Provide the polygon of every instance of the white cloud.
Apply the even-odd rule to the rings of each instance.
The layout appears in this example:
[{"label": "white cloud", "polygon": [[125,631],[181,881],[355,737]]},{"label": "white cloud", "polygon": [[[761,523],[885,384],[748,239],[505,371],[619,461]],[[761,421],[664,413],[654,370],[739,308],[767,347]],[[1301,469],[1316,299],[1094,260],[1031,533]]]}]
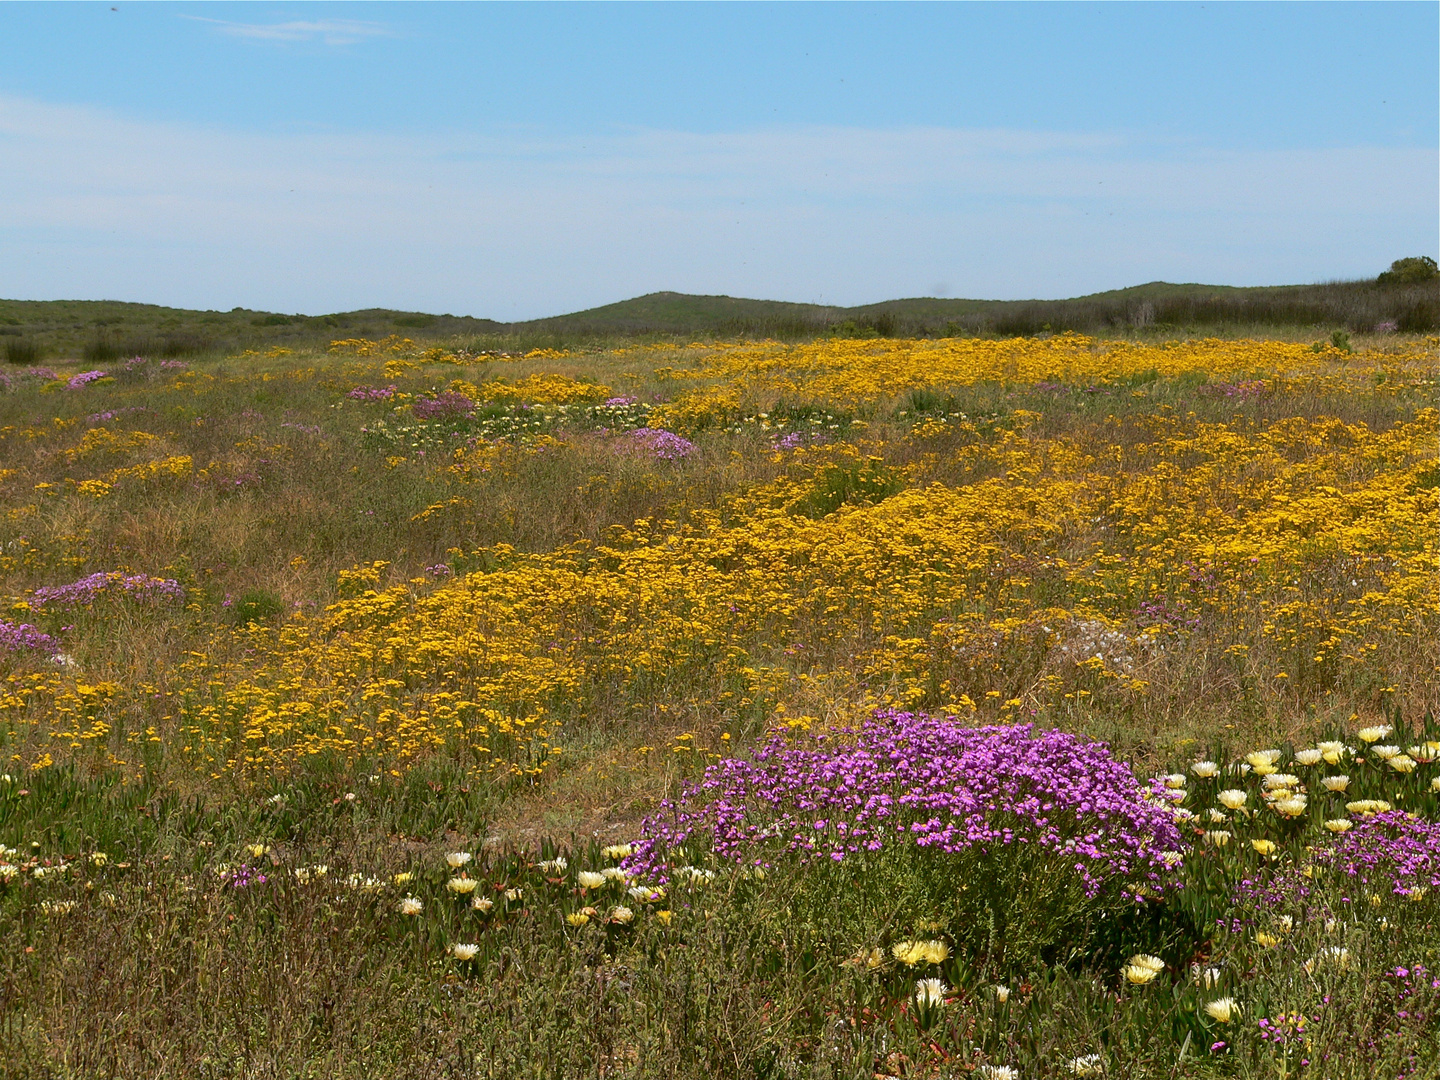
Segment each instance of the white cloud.
[{"label": "white cloud", "polygon": [[1066,296],[1160,278],[1251,285],[1374,273],[1396,258],[1431,248],[1437,231],[1436,152],[1410,149],[1349,149],[1264,152],[1143,143],[1115,134],[1084,136],[982,131],[811,128],[711,135],[646,130],[603,139],[554,139],[532,132],[499,136],[261,135],[128,120],[99,110],[0,98],[0,206],[0,296],[133,299],[187,306],[318,312],[379,305],[515,319],[557,313],[662,289],[850,304],[928,292],[942,280],[953,296]]},{"label": "white cloud", "polygon": [[381,24],[357,20],[331,19],[263,24],[235,22],[185,14],[178,17],[212,25],[220,32],[229,36],[253,40],[282,43],[291,43],[318,40],[330,46],[352,45],[371,38],[392,36],[391,31]]}]

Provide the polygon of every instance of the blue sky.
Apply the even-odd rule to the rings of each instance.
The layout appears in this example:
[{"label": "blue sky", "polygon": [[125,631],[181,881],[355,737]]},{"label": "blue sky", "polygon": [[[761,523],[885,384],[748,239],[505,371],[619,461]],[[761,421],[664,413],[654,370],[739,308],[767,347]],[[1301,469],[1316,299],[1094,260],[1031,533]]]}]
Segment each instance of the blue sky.
[{"label": "blue sky", "polygon": [[1259,285],[1373,275],[1401,255],[1435,254],[1440,223],[1440,6],[1433,4],[441,4],[130,4],[0,5],[0,296],[142,300],[183,306],[317,312],[378,305],[514,319],[553,314],[662,289],[850,304],[908,295],[1069,296],[1156,279]]}]

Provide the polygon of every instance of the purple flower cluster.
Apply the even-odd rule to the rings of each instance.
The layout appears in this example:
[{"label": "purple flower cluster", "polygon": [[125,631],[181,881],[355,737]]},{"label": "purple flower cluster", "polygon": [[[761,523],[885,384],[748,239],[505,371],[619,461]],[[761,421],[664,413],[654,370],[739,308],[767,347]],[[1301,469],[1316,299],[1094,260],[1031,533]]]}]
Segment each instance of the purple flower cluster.
[{"label": "purple flower cluster", "polygon": [[226,871],[221,875],[221,880],[230,887],[234,889],[243,889],[252,886],[264,885],[269,881],[268,876],[257,868],[253,868],[247,864],[242,865]]},{"label": "purple flower cluster", "polygon": [[447,390],[432,398],[416,400],[412,406],[412,412],[415,418],[422,421],[459,419],[470,416],[475,411],[475,403],[467,396],[457,391]]},{"label": "purple flower cluster", "polygon": [[11,652],[38,650],[53,656],[60,651],[60,642],[50,635],[44,633],[32,625],[23,623],[15,623],[0,619],[0,651]]},{"label": "purple flower cluster", "polygon": [[178,360],[168,359],[161,361],[160,366],[161,370],[166,371],[181,371],[188,370],[189,366],[187,362]]},{"label": "purple flower cluster", "polygon": [[79,373],[69,378],[66,383],[67,389],[75,390],[80,389],[93,382],[108,377],[108,373],[99,369]]},{"label": "purple flower cluster", "polygon": [[749,760],[729,758],[707,768],[703,778],[642,825],[642,840],[626,865],[627,872],[663,878],[669,853],[697,843],[724,860],[759,863],[778,853],[838,862],[856,853],[910,846],[935,855],[994,851],[1006,845],[1029,844],[1070,861],[1090,898],[1109,880],[1141,874],[1156,882],[1167,876],[1182,842],[1168,807],[1149,800],[1128,766],[1112,758],[1106,745],[1058,731],[1038,733],[1029,725],[972,728],[955,719],[882,710],[858,729],[840,729],[796,742],[778,733]]},{"label": "purple flower cluster", "polygon": [[176,580],[140,575],[127,575],[119,571],[95,573],[64,586],[47,586],[36,590],[29,602],[34,609],[49,605],[60,606],[89,606],[103,593],[118,591],[140,600],[183,600],[185,595],[184,587]]},{"label": "purple flower cluster", "polygon": [[148,412],[152,410],[142,406],[132,406],[112,410],[108,410],[87,416],[86,420],[90,425],[105,423],[127,414],[139,412]]},{"label": "purple flower cluster", "polygon": [[638,403],[638,397],[626,395],[608,398],[603,403],[604,406],[617,407],[633,405]]},{"label": "purple flower cluster", "polygon": [[1206,388],[1209,393],[1216,396],[1243,400],[1260,396],[1266,391],[1265,381],[1256,379],[1232,384],[1213,384]]},{"label": "purple flower cluster", "polygon": [[1361,883],[1375,887],[1384,886],[1396,895],[1408,896],[1419,889],[1440,890],[1440,822],[1432,822],[1397,810],[1375,815],[1358,823],[1332,846],[1316,852],[1316,862],[1338,869]]},{"label": "purple flower cluster", "polygon": [[397,387],[393,384],[385,387],[357,386],[347,393],[346,397],[351,400],[367,402],[386,401],[392,400],[397,392]]},{"label": "purple flower cluster", "polygon": [[631,432],[631,438],[639,445],[650,451],[655,457],[665,460],[675,460],[689,457],[696,449],[695,445],[687,439],[663,429],[653,428],[640,428]]},{"label": "purple flower cluster", "polygon": [[1184,598],[1171,599],[1163,595],[1158,595],[1151,599],[1140,603],[1133,612],[1133,617],[1137,625],[1142,628],[1159,626],[1169,629],[1184,629],[1193,630],[1199,626],[1200,619],[1192,614]]}]

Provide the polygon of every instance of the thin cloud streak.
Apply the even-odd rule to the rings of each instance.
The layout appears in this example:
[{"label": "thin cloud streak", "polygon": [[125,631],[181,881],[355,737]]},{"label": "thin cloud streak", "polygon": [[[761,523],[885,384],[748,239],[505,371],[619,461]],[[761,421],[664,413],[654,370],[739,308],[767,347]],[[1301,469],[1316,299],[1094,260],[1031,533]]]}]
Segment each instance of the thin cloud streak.
[{"label": "thin cloud streak", "polygon": [[849,304],[924,293],[945,281],[953,294],[994,298],[1073,295],[1159,278],[1249,285],[1369,274],[1432,240],[1437,230],[1435,151],[1404,148],[1246,152],[1136,142],[1120,134],[1074,135],[995,131],[811,128],[712,135],[647,130],[604,139],[568,140],[521,132],[504,138],[246,134],[128,120],[94,109],[0,98],[0,153],[9,163],[0,180],[0,296],[104,297],[204,307],[246,306],[312,313],[371,306],[450,311],[509,319],[553,314],[662,289]]},{"label": "thin cloud streak", "polygon": [[292,43],[319,40],[330,46],[353,45],[372,38],[394,36],[392,31],[381,24],[357,20],[335,20],[293,21],[269,24],[242,23],[180,13],[180,18],[212,25],[222,34],[243,39],[281,43]]}]

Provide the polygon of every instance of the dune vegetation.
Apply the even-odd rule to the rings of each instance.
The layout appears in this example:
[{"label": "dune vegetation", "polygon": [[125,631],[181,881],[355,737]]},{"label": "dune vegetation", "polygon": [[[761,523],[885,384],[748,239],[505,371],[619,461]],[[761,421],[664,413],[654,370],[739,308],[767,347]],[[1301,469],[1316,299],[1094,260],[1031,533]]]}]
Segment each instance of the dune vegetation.
[{"label": "dune vegetation", "polygon": [[1440,496],[1435,339],[1387,330],[1355,341],[1136,337],[843,337],[495,349],[475,340],[353,336],[243,350],[14,363],[0,367],[0,968],[7,1075],[33,1077],[1316,1077],[1440,1077]]}]

